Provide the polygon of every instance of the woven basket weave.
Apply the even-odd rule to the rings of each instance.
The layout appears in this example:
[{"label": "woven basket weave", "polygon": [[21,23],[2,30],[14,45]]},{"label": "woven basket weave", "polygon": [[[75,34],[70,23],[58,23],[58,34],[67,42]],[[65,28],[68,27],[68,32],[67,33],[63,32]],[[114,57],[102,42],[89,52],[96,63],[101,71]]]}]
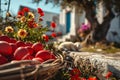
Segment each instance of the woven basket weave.
[{"label": "woven basket weave", "polygon": [[28,60],[19,61],[14,63],[8,63],[0,66],[0,80],[47,80],[51,78],[55,75],[58,70],[64,67],[63,60],[62,58],[59,58],[55,60],[50,59],[52,60],[48,60],[44,62],[41,64],[37,63],[36,61]]}]

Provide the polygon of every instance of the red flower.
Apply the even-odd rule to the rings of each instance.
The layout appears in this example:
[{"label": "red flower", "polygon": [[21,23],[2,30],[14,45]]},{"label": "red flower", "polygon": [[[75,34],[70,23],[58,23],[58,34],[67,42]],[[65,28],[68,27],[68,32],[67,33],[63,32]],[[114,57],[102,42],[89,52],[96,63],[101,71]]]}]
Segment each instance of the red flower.
[{"label": "red flower", "polygon": [[73,75],[78,75],[79,76],[81,74],[79,69],[75,68],[71,70],[70,74]]},{"label": "red flower", "polygon": [[38,26],[38,24],[34,22],[33,24],[33,28],[39,27]]},{"label": "red flower", "polygon": [[81,80],[79,76],[75,75],[70,77],[72,78],[69,80]]},{"label": "red flower", "polygon": [[24,12],[29,12],[30,11],[29,8],[25,7],[21,10]]},{"label": "red flower", "polygon": [[108,78],[111,76],[112,76],[112,72],[109,71],[106,75],[105,77]]},{"label": "red flower", "polygon": [[37,9],[37,10],[40,16],[44,16],[44,13],[42,9],[40,8]]},{"label": "red flower", "polygon": [[56,28],[56,23],[55,22],[51,22],[51,26],[52,28]]},{"label": "red flower", "polygon": [[56,33],[53,32],[51,35],[54,39],[57,35],[56,34]]},{"label": "red flower", "polygon": [[28,27],[30,28],[34,28],[35,27],[34,22],[33,20],[29,21],[28,22]]},{"label": "red flower", "polygon": [[19,11],[18,14],[18,16],[24,16],[24,12],[23,11]]},{"label": "red flower", "polygon": [[39,12],[40,16],[44,16],[44,12],[40,13]]},{"label": "red flower", "polygon": [[97,78],[95,77],[89,77],[89,79],[87,80],[97,80]]},{"label": "red flower", "polygon": [[47,35],[43,35],[43,39],[47,42],[49,41],[49,37]]},{"label": "red flower", "polygon": [[38,13],[43,13],[43,10],[40,8],[37,9]]}]

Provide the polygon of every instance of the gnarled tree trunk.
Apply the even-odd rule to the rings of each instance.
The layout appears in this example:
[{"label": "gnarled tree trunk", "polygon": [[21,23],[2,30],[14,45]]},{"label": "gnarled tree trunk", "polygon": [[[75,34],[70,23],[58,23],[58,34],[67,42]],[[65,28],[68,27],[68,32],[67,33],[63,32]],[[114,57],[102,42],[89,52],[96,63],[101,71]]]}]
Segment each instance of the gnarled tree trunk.
[{"label": "gnarled tree trunk", "polygon": [[92,7],[90,8],[86,8],[85,12],[86,10],[86,17],[91,24],[91,31],[87,36],[85,40],[82,42],[85,44],[92,44],[97,42],[100,41],[106,40],[105,37],[106,39],[106,35],[108,31],[108,30],[110,27],[110,23],[113,18],[114,18],[114,14],[112,13],[111,8],[107,8],[108,12],[108,13],[104,18],[102,24],[98,24],[100,23],[98,22],[96,17],[94,16],[96,16],[95,11],[96,10]]}]

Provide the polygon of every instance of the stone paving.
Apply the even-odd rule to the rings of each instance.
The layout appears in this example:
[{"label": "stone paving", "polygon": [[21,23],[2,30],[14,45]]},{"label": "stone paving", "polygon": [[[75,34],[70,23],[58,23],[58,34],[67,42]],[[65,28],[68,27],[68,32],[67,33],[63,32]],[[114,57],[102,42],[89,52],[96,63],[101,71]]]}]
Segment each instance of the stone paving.
[{"label": "stone paving", "polygon": [[104,65],[105,70],[107,70],[113,72],[116,76],[120,78],[120,52],[112,54],[103,54],[97,53],[83,52],[72,52],[74,51],[70,52],[70,54],[69,55],[73,57],[75,59],[82,57],[82,58],[86,58],[91,59],[89,60],[93,62],[97,61],[97,63],[102,63],[102,65]]}]

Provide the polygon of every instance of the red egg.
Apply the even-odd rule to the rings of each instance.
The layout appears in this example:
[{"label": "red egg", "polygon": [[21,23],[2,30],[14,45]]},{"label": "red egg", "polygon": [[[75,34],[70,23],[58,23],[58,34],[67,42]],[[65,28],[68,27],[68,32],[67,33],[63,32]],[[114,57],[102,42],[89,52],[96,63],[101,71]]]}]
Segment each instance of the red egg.
[{"label": "red egg", "polygon": [[33,44],[32,47],[36,54],[38,51],[39,51],[44,49],[43,45],[39,42],[37,42]]},{"label": "red egg", "polygon": [[12,53],[15,53],[13,52],[17,49],[17,45],[14,43],[9,43],[9,44],[12,48]]},{"label": "red egg", "polygon": [[11,55],[12,53],[12,48],[9,44],[8,42],[4,41],[0,41],[0,53],[4,55]]},{"label": "red egg", "polygon": [[28,49],[28,50],[30,54],[31,55],[32,55],[34,51],[33,48],[29,47],[31,46],[27,46],[24,48]]},{"label": "red egg", "polygon": [[19,47],[15,50],[14,54],[14,58],[17,60],[21,60],[26,54],[30,54],[28,50],[29,49],[27,49],[24,47]]},{"label": "red egg", "polygon": [[49,59],[54,59],[51,57],[53,57],[50,51],[46,50],[40,50],[42,51],[38,51],[35,56],[37,58],[41,58],[45,61]]},{"label": "red egg", "polygon": [[52,55],[51,53],[52,59],[56,59],[56,57],[53,53]]},{"label": "red egg", "polygon": [[8,62],[7,58],[3,56],[0,54],[0,65],[4,64]]},{"label": "red egg", "polygon": [[17,41],[16,43],[17,47],[24,47],[25,45],[26,44],[22,41]]},{"label": "red egg", "polygon": [[24,55],[24,58],[23,56],[21,60],[32,60],[33,58],[34,57],[29,54],[25,54],[27,55]]},{"label": "red egg", "polygon": [[3,41],[10,42],[10,38],[9,37],[4,35],[5,36],[0,36],[0,41]]}]

